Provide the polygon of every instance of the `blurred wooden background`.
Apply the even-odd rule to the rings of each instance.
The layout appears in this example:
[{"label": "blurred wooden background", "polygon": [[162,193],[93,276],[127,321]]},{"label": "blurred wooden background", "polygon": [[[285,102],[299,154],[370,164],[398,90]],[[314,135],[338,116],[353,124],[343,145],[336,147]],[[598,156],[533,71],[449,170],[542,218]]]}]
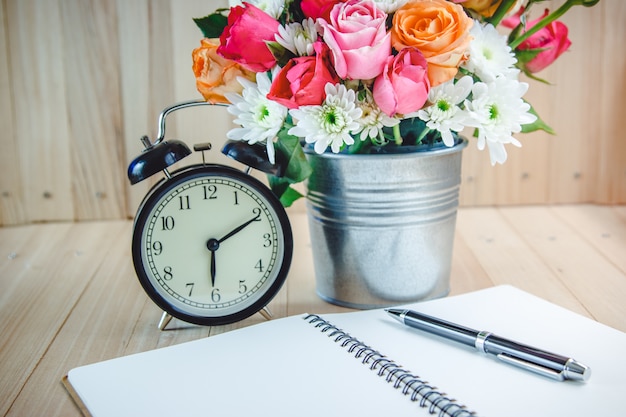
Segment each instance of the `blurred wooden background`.
[{"label": "blurred wooden background", "polygon": [[[131,218],[150,184],[129,185],[125,175],[128,164],[142,149],[139,139],[144,133],[155,138],[159,111],[176,102],[198,98],[191,69],[191,53],[202,37],[192,20],[228,3],[224,0],[0,0],[0,146],[0,225],[7,225],[46,221],[74,221]],[[540,75],[553,83],[552,87],[533,82],[528,98],[546,121],[559,133],[555,136],[539,133],[519,136],[523,148],[509,147],[509,161],[503,166],[491,167],[487,152],[478,152],[473,143],[464,153],[462,206],[489,205],[573,203],[586,202],[609,204],[626,203],[626,137],[621,127],[625,117],[626,81],[626,56],[623,52],[623,42],[626,37],[626,1],[603,0],[593,8],[574,7],[563,20],[570,28],[571,50]],[[190,145],[211,140],[217,150],[231,124],[226,109],[202,107],[175,113],[168,118],[167,138],[180,138]],[[225,164],[230,162],[216,150],[208,158]],[[546,2],[546,7],[555,8],[562,1]],[[195,155],[182,161],[186,164],[200,158]],[[302,210],[301,203],[290,210]]]}]

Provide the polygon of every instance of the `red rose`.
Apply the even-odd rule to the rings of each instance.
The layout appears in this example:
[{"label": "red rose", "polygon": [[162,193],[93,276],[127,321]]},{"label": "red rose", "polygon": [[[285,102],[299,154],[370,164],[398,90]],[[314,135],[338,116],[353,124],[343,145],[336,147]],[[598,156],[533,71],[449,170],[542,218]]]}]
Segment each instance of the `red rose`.
[{"label": "red rose", "polygon": [[301,9],[305,16],[305,17],[314,19],[321,18],[328,20],[331,8],[332,9],[335,4],[344,2],[347,0],[301,0]]},{"label": "red rose", "polygon": [[[549,24],[535,33],[519,45],[516,49],[521,51],[543,49],[541,52],[524,64],[525,69],[532,73],[538,72],[550,65],[564,52],[571,46],[571,42],[568,38],[568,29],[566,25],[559,21],[554,21]],[[503,25],[509,27],[516,27],[520,22],[520,17],[524,10],[520,10],[518,14],[503,21]],[[548,8],[546,9],[543,16],[527,23],[526,30],[528,30],[549,14]]]},{"label": "red rose", "polygon": [[325,86],[328,82],[335,84],[340,81],[333,68],[330,50],[326,45],[319,41],[314,43],[315,56],[305,56],[292,59],[282,68],[273,81],[267,98],[276,101],[291,109],[306,105],[320,105],[325,99]]},{"label": "red rose", "polygon": [[269,70],[276,64],[276,60],[266,45],[265,41],[275,41],[275,36],[278,32],[279,22],[257,7],[248,3],[243,3],[245,7],[239,6],[232,7],[228,17],[228,24],[220,37],[220,46],[217,51],[222,56],[238,63],[251,71],[262,72]]}]

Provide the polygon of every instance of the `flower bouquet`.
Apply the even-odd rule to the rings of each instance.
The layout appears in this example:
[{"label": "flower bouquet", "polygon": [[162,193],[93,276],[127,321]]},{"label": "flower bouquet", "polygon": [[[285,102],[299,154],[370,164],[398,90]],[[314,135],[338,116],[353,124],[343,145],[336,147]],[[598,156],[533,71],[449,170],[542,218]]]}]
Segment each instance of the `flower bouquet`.
[{"label": "flower bouquet", "polygon": [[[567,27],[557,19],[575,5],[592,6],[600,0],[566,0],[554,11],[547,10],[537,19],[531,20],[531,8],[541,0],[252,0],[228,9],[220,9],[205,17],[194,19],[204,36],[199,47],[193,51],[193,69],[198,90],[209,103],[226,103],[237,127],[228,132],[228,139],[245,141],[252,145],[265,144],[268,161],[285,163],[286,168],[281,178],[270,175],[270,185],[286,207],[302,195],[290,186],[304,180],[312,173],[302,148],[310,145],[317,152],[371,153],[404,146],[454,146],[459,132],[470,127],[479,149],[488,148],[491,164],[503,163],[508,156],[504,145],[522,146],[513,134],[541,129],[552,132],[523,97],[530,85],[520,80],[520,73],[541,81],[535,74],[550,64],[570,46]],[[507,28],[508,35],[497,30],[498,25]]]}]

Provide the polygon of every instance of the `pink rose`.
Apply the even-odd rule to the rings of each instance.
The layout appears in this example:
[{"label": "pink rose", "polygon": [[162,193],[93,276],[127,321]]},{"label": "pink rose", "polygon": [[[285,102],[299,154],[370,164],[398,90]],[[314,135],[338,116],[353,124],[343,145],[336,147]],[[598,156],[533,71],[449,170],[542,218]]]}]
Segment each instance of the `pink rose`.
[{"label": "pink rose", "polygon": [[324,89],[327,83],[337,84],[339,80],[333,68],[330,51],[326,45],[321,42],[314,42],[315,56],[305,56],[292,59],[282,68],[273,81],[267,97],[272,100],[276,101],[291,109],[297,108],[304,105],[320,105],[326,97]]},{"label": "pink rose", "polygon": [[[529,50],[544,49],[531,59],[524,63],[525,69],[532,73],[538,72],[550,65],[564,52],[571,46],[571,42],[568,38],[568,29],[566,25],[559,21],[554,21],[549,24],[535,33],[519,45],[516,49],[523,51]],[[520,17],[524,10],[522,10],[516,15],[504,20],[502,24],[507,27],[516,27],[520,22]],[[543,16],[526,24],[526,30],[530,29],[549,14],[548,8],[546,9]]]},{"label": "pink rose", "polygon": [[382,74],[375,79],[373,90],[373,96],[376,103],[384,113],[392,117],[397,113],[406,114],[419,110],[426,102],[430,88],[427,69],[427,62],[423,55],[418,49],[411,47],[403,48],[395,57],[389,57]]},{"label": "pink rose", "polygon": [[265,42],[275,40],[275,36],[278,32],[279,22],[257,7],[247,3],[243,3],[245,7],[239,6],[232,7],[228,17],[228,24],[220,36],[220,46],[217,51],[222,56],[238,63],[250,70],[256,72],[263,72],[269,70],[275,65],[276,61]]},{"label": "pink rose", "polygon": [[374,78],[381,73],[387,59],[391,54],[390,36],[386,31],[385,26],[387,15],[376,7],[373,1],[351,0],[345,3],[338,4],[331,10],[329,21],[318,20],[323,29],[323,38],[330,48],[333,54],[336,70],[339,77],[346,79],[361,79],[365,80]]},{"label": "pink rose", "polygon": [[315,20],[318,18],[322,18],[329,21],[330,10],[337,4],[347,0],[302,0],[300,4],[301,9],[306,18],[311,18]]}]

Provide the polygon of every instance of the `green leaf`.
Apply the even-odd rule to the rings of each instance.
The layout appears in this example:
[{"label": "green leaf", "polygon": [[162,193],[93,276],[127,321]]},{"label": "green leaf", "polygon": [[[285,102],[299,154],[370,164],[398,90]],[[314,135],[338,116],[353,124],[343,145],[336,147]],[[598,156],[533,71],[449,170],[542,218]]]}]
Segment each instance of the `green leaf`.
[{"label": "green leaf", "polygon": [[529,112],[537,117],[536,121],[530,124],[522,125],[522,133],[528,133],[539,130],[542,130],[550,134],[555,135],[556,133],[552,128],[543,121],[533,107],[531,106]]},{"label": "green leaf", "polygon": [[227,9],[219,9],[214,13],[201,18],[195,18],[193,19],[196,24],[203,33],[204,37],[209,38],[219,38],[222,33],[227,25],[228,21],[226,16],[222,12],[229,10]]},{"label": "green leaf", "polygon": [[283,177],[291,183],[295,183],[302,182],[311,175],[312,171],[303,151],[299,138],[288,134],[286,129],[282,129],[278,135],[278,140],[275,144],[275,150],[277,154],[277,161],[288,164]]},{"label": "green leaf", "polygon": [[524,64],[528,63],[529,62],[535,58],[539,53],[548,49],[550,48],[535,48],[533,49],[529,49],[521,50],[519,49],[515,50],[515,55],[519,63]]},{"label": "green leaf", "polygon": [[289,62],[289,60],[295,57],[293,53],[285,48],[277,42],[265,41],[266,45],[276,60],[278,65],[282,68]]},{"label": "green leaf", "polygon": [[284,174],[281,178],[272,175],[268,175],[269,184],[271,189],[280,200],[284,207],[288,207],[304,195],[291,187],[291,184],[302,182],[311,175],[312,170],[303,151],[299,138],[288,134],[286,127],[278,133],[278,141],[274,144],[276,155],[276,162],[283,166],[286,166]]},{"label": "green leaf", "polygon": [[534,80],[548,85],[552,85],[553,84],[544,79],[537,76],[533,73],[524,68],[523,71],[526,76]]},{"label": "green leaf", "polygon": [[274,193],[279,199],[281,203],[284,207],[289,207],[297,200],[304,196],[299,192],[290,186],[289,181],[284,178],[280,178],[272,175],[268,175],[268,179],[269,183],[271,189]]}]

